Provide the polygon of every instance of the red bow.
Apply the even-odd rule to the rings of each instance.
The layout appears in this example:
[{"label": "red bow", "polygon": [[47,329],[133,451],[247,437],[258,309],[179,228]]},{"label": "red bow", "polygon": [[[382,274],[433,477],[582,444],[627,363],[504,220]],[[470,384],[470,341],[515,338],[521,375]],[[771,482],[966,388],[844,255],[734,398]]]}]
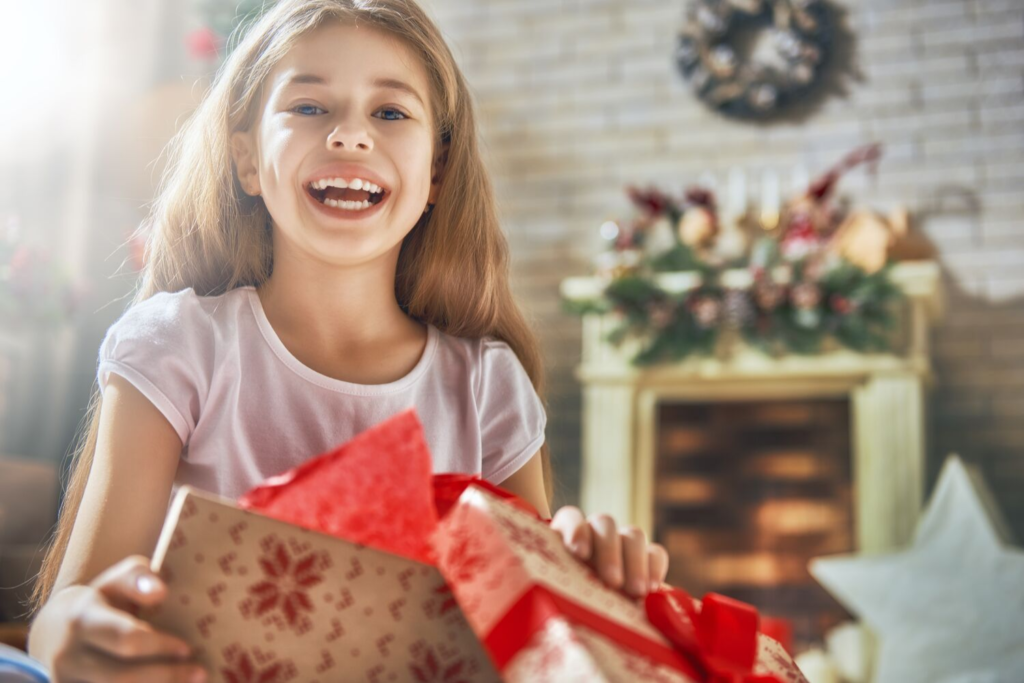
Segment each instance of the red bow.
[{"label": "red bow", "polygon": [[706,683],[782,683],[774,675],[755,675],[752,669],[757,657],[758,615],[756,607],[715,593],[707,593],[699,610],[693,598],[683,590],[671,587],[664,587],[646,596],[645,604],[648,619],[679,650],[691,659],[704,671]]}]

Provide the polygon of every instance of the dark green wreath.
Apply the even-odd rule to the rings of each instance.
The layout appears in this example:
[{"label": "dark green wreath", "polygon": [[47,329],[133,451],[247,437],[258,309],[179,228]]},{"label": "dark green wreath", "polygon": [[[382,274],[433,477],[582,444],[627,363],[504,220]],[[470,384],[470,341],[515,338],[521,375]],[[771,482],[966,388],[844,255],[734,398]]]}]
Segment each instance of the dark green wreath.
[{"label": "dark green wreath", "polygon": [[[680,32],[675,58],[678,66],[701,99],[724,114],[740,118],[765,118],[779,112],[817,86],[829,55],[831,28],[823,0],[691,0],[686,13],[686,22]],[[775,49],[783,64],[782,68],[757,62],[745,62],[735,41],[741,31],[766,26],[770,26]]]}]

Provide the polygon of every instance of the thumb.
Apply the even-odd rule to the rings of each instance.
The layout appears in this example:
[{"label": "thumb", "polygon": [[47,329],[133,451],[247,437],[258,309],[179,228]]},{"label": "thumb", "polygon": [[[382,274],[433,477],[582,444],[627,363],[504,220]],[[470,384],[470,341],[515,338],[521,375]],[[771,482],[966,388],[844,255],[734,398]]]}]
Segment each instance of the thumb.
[{"label": "thumb", "polygon": [[140,607],[156,605],[163,601],[167,593],[167,586],[150,567],[148,558],[141,556],[131,556],[112,566],[94,580],[93,584],[113,605],[121,607],[136,606]]}]

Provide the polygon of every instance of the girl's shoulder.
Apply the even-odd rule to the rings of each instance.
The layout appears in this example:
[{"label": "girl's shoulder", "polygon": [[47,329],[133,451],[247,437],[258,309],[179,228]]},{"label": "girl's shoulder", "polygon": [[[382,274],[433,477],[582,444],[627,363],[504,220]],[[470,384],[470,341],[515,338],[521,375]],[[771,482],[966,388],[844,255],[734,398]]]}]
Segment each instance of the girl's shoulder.
[{"label": "girl's shoulder", "polygon": [[124,327],[139,327],[144,329],[171,332],[187,328],[194,332],[199,328],[215,325],[228,319],[243,305],[247,305],[247,290],[252,288],[241,287],[216,296],[200,296],[191,287],[174,292],[157,292],[148,298],[128,307],[114,325]]},{"label": "girl's shoulder", "polygon": [[492,336],[478,337],[459,337],[448,334],[438,329],[437,334],[441,345],[448,348],[450,352],[461,357],[462,361],[472,367],[490,365],[501,358],[516,357],[509,344]]},{"label": "girl's shoulder", "polygon": [[191,287],[175,292],[159,292],[146,299],[130,305],[108,329],[101,345],[101,357],[115,355],[115,350],[125,348],[150,349],[150,353],[178,355],[212,356],[219,341],[234,336],[242,306],[248,306],[246,288],[239,288],[217,296],[199,296]]},{"label": "girl's shoulder", "polygon": [[455,337],[440,332],[441,344],[448,347],[450,352],[441,356],[458,356],[458,362],[468,370],[474,390],[479,395],[497,387],[529,384],[530,380],[520,360],[508,343],[492,336],[486,336],[477,338]]}]

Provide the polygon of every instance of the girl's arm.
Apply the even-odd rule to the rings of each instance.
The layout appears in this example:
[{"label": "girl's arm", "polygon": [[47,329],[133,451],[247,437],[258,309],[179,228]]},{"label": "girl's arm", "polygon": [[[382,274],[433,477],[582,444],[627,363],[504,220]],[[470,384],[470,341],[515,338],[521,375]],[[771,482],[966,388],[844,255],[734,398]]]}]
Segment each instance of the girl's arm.
[{"label": "girl's arm", "polygon": [[[558,510],[551,521],[551,527],[560,533],[566,546],[579,558],[591,565],[607,585],[623,589],[635,597],[641,597],[658,586],[666,578],[668,567],[668,554],[664,547],[657,543],[648,544],[643,531],[633,525],[617,529],[615,520],[607,514],[593,514],[585,518],[581,509],[566,505]],[[544,519],[551,517],[546,498],[540,452],[538,452],[522,467],[500,484],[502,488],[531,503]]]},{"label": "girl's arm", "polygon": [[172,485],[183,445],[171,425],[163,415],[136,387],[119,375],[111,373],[108,385],[104,392],[96,450],[87,485],[55,587],[89,582],[114,563],[131,555],[152,555],[166,514]]},{"label": "girl's arm", "polygon": [[544,519],[549,519],[551,516],[544,485],[542,458],[539,451],[521,467],[506,479],[499,484],[500,487],[531,504]]},{"label": "girl's arm", "polygon": [[157,577],[150,572],[147,558],[152,554],[163,522],[182,446],[175,430],[158,409],[124,378],[112,373],[102,399],[96,450],[83,497],[52,594],[32,623],[29,642],[31,654],[49,667],[57,681],[74,671],[75,680],[105,680],[135,663],[146,668],[131,673],[151,672],[154,680],[164,680],[169,669],[182,669],[184,665],[140,664],[142,657],[183,655],[189,647],[177,638],[158,632],[129,613],[135,606],[160,602],[166,590]]}]

